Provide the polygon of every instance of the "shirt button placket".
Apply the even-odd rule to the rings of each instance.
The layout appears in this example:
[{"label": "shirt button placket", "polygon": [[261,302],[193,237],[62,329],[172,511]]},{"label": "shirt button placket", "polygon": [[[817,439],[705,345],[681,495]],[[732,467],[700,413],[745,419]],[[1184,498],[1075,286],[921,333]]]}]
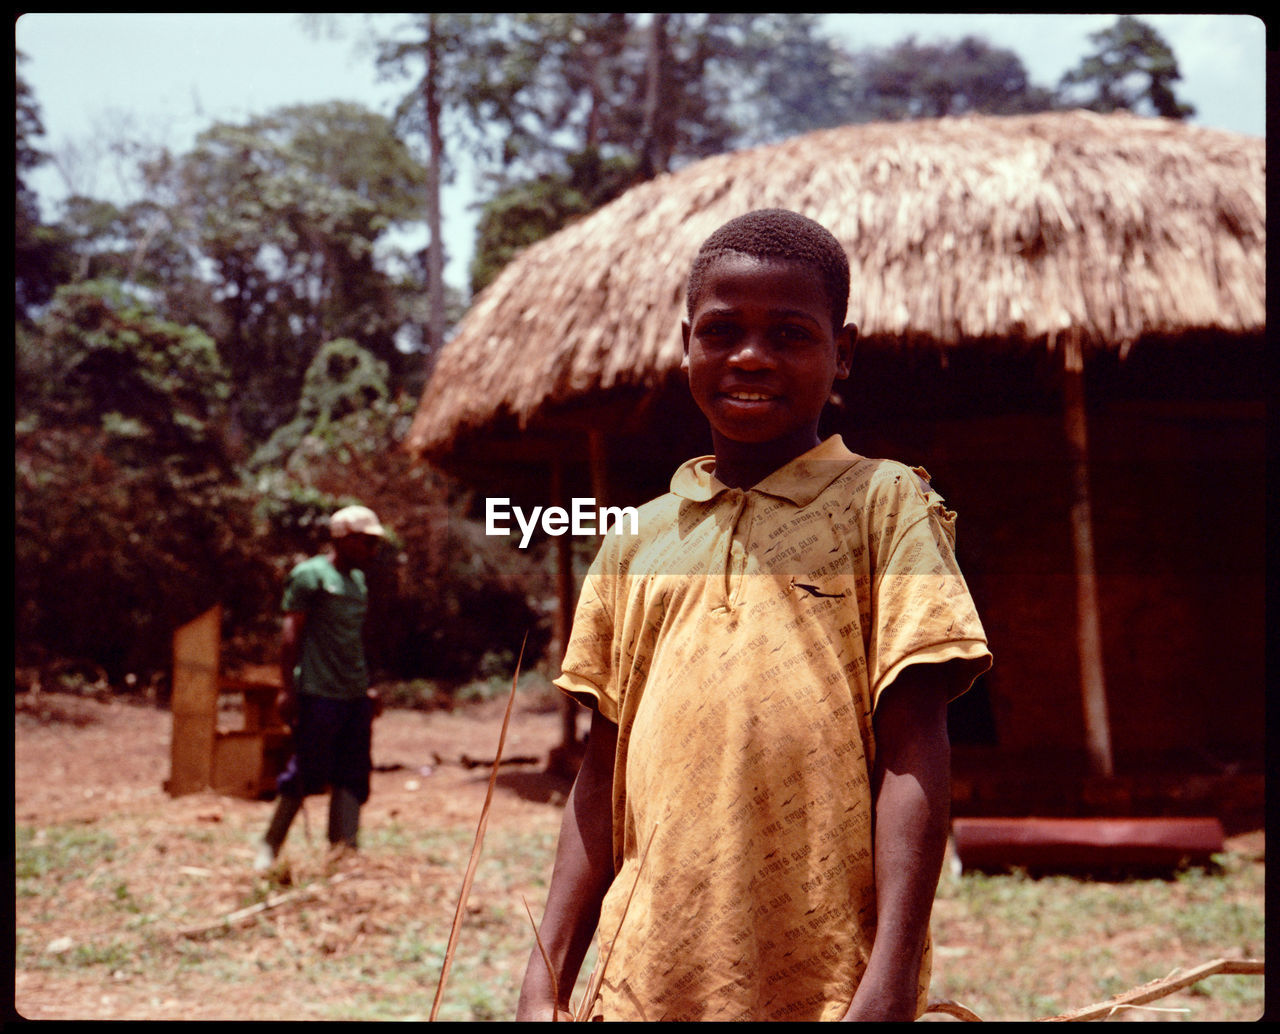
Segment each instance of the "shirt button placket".
[{"label": "shirt button placket", "polygon": [[730,609],[738,603],[746,565],[746,556],[745,541],[749,530],[747,526],[750,522],[744,520],[750,499],[749,492],[737,492],[737,509],[732,522],[729,535],[729,554],[726,560],[725,568],[726,572],[725,601],[726,610]]}]

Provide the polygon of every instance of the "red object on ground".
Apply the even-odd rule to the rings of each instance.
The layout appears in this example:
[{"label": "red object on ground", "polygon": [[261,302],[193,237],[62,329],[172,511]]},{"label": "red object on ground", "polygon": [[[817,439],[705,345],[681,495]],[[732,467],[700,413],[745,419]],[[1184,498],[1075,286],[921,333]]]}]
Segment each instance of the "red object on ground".
[{"label": "red object on ground", "polygon": [[1047,818],[1030,817],[1024,818],[955,818],[952,829],[955,851],[962,867],[972,869],[1089,870],[1127,868],[1158,869],[1205,863],[1224,849],[1224,831],[1218,818]]}]

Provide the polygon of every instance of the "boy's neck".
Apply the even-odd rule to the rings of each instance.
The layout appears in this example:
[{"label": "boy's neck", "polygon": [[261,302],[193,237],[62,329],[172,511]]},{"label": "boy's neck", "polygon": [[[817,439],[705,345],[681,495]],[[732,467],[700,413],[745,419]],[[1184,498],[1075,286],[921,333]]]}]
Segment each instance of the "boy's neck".
[{"label": "boy's neck", "polygon": [[715,476],[722,483],[732,488],[749,489],[788,463],[819,445],[822,441],[815,429],[805,431],[785,438],[763,443],[744,443],[723,438],[713,430],[712,434],[715,457]]}]

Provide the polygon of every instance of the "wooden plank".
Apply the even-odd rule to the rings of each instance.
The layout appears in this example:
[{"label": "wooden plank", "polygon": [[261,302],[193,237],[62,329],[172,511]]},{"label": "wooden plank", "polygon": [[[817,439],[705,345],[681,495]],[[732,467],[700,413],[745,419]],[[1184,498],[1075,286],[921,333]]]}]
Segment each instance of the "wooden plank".
[{"label": "wooden plank", "polygon": [[205,790],[211,785],[219,687],[219,662],[222,609],[216,605],[175,632],[173,639],[173,661],[171,707],[173,726],[171,742],[171,774],[164,787],[173,796]]},{"label": "wooden plank", "polygon": [[216,792],[253,799],[261,793],[264,747],[263,734],[254,732],[220,733],[214,742],[214,760],[210,785]]}]

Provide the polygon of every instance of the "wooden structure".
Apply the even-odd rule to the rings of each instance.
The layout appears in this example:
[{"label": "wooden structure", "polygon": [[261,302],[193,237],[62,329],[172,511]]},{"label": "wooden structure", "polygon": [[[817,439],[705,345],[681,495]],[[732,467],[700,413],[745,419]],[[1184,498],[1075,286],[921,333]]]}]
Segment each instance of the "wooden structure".
[{"label": "wooden structure", "polygon": [[[275,780],[288,758],[289,735],[276,714],[275,698],[280,688],[278,673],[267,667],[230,675],[221,671],[221,606],[215,606],[173,633],[171,773],[163,788],[173,797],[208,790],[251,799],[273,795]],[[240,703],[237,727],[220,727],[220,716],[230,703]]]},{"label": "wooden structure", "polygon": [[1217,817],[1147,818],[960,817],[952,822],[952,836],[957,860],[962,868],[989,871],[1023,868],[1035,874],[1054,872],[1104,873],[1118,870],[1131,871],[1172,872],[1188,864],[1206,866],[1224,849],[1224,830]]},{"label": "wooden structure", "polygon": [[[986,700],[986,742],[1035,766],[1081,767],[1085,777],[1110,778],[1154,758],[1260,764],[1263,722],[1263,479],[1265,369],[1265,141],[1164,119],[1077,111],[997,118],[976,116],[841,127],[710,159],[646,183],[518,256],[477,300],[435,366],[406,445],[480,489],[543,505],[588,492],[625,506],[664,491],[672,468],[710,443],[679,375],[686,270],[700,242],[728,219],[755,208],[786,206],[830,227],[851,257],[851,318],[861,328],[853,375],[841,385],[826,431],[840,431],[853,450],[923,464],[961,515],[960,554],[992,640],[996,667],[962,703]],[[572,600],[561,598],[558,638],[563,643]],[[1230,707],[1221,706],[1209,685],[1230,687]]]}]

